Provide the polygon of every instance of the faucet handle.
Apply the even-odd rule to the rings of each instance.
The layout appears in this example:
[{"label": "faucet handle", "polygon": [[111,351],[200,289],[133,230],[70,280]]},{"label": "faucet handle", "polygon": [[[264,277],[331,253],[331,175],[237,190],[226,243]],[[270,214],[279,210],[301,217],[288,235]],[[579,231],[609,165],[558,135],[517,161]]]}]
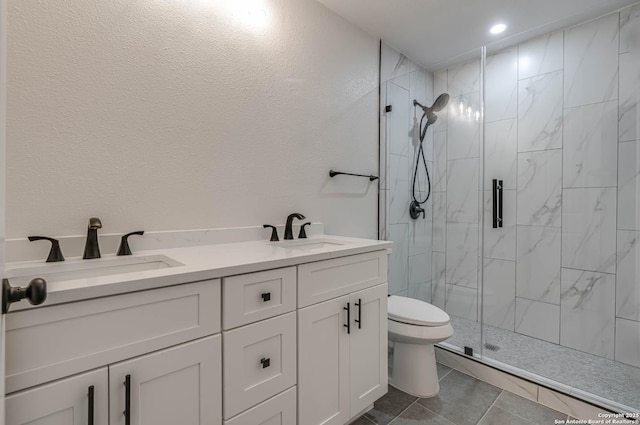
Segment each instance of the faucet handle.
[{"label": "faucet handle", "polygon": [[275,242],[279,241],[278,233],[277,232],[277,228],[274,226],[266,224],[264,224],[263,227],[266,228],[271,228],[272,230],[270,241]]},{"label": "faucet handle", "polygon": [[129,237],[133,235],[138,235],[142,236],[144,233],[144,231],[136,231],[123,235],[121,238],[121,242],[117,252],[118,257],[119,256],[129,255],[133,255],[132,254],[128,241],[128,237]]},{"label": "faucet handle", "polygon": [[299,232],[298,238],[307,238],[307,235],[305,230],[305,226],[310,225],[311,225],[311,222],[307,222],[302,225]]},{"label": "faucet handle", "polygon": [[51,242],[51,248],[47,258],[46,262],[61,262],[65,260],[60,247],[58,240],[53,238],[42,236],[29,236],[27,240],[31,241],[46,240]]}]

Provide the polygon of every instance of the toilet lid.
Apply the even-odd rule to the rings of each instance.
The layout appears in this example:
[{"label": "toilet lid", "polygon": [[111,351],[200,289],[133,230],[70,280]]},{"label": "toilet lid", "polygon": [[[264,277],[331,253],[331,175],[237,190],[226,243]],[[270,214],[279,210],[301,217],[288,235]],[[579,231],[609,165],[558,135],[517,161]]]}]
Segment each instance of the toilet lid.
[{"label": "toilet lid", "polygon": [[405,323],[422,326],[439,326],[446,325],[450,320],[449,315],[438,307],[419,300],[400,296],[393,295],[388,298],[388,313],[389,319]]}]

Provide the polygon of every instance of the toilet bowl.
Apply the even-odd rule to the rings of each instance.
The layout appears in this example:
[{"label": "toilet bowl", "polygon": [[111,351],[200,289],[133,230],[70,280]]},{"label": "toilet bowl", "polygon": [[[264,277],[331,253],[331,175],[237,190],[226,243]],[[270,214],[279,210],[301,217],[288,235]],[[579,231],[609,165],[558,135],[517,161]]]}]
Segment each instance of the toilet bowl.
[{"label": "toilet bowl", "polygon": [[389,379],[389,384],[407,393],[423,398],[436,396],[439,391],[439,387],[435,357],[434,344],[445,340],[453,335],[453,331],[448,314],[437,307],[419,300],[393,295],[388,298],[388,331],[389,339],[393,344],[393,354]]}]

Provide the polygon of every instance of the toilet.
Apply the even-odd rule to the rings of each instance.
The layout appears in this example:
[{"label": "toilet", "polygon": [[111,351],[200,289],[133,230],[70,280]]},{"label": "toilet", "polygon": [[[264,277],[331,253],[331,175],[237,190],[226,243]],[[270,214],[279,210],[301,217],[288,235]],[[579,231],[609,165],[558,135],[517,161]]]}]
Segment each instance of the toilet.
[{"label": "toilet", "polygon": [[388,298],[388,330],[389,340],[393,345],[393,354],[389,379],[389,384],[407,393],[423,398],[436,396],[439,391],[439,385],[435,357],[434,344],[445,340],[453,335],[453,329],[450,323],[450,318],[447,313],[435,306],[419,300],[393,295]]}]

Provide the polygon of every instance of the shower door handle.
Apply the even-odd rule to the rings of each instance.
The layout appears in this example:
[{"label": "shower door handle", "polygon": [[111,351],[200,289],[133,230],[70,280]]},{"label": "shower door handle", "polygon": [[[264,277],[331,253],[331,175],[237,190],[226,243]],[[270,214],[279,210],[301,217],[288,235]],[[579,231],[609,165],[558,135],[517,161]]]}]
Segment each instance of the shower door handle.
[{"label": "shower door handle", "polygon": [[493,179],[493,228],[503,228],[503,181],[501,180]]}]

